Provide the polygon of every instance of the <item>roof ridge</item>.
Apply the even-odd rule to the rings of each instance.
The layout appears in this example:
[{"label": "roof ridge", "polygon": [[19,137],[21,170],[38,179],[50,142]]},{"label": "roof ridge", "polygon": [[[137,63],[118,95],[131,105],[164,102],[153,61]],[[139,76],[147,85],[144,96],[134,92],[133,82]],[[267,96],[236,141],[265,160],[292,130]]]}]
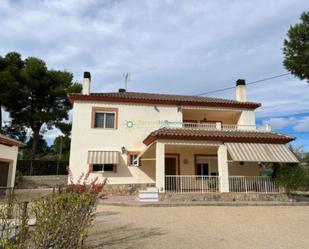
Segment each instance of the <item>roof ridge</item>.
[{"label": "roof ridge", "polygon": [[154,92],[145,92],[131,91],[127,91],[125,92],[93,92],[89,94],[91,95],[95,95],[114,94],[122,95],[129,94],[137,94],[156,95],[166,96],[181,97],[190,97],[204,99],[216,100],[220,100],[229,101],[237,103],[256,103],[258,102],[249,101],[243,102],[235,100],[237,99],[223,98],[217,97],[201,96],[195,95],[177,94],[164,93]]},{"label": "roof ridge", "polygon": [[210,97],[187,95],[168,94],[162,93],[156,93],[134,92],[102,92],[100,93],[91,93],[87,95],[79,94],[70,94],[68,95],[71,102],[77,100],[88,101],[86,100],[97,101],[118,102],[156,104],[178,105],[193,106],[223,107],[234,108],[256,109],[262,105],[256,102],[244,102],[238,101],[234,99],[229,99]]}]

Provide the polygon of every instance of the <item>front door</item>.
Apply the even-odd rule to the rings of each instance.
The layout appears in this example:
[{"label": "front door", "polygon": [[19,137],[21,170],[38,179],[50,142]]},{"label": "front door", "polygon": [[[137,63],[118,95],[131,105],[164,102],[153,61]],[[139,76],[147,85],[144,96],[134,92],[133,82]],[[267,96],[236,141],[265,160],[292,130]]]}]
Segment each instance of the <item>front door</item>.
[{"label": "front door", "polygon": [[8,162],[4,162],[0,161],[0,188],[3,187],[7,187],[7,183],[9,170],[9,164]]},{"label": "front door", "polygon": [[176,175],[176,168],[177,158],[175,157],[166,157],[165,160],[165,175]]},{"label": "front door", "polygon": [[171,176],[175,176],[177,173],[177,157],[165,157],[165,176],[167,176],[165,179],[165,189],[168,191],[174,190],[176,187],[176,178]]}]

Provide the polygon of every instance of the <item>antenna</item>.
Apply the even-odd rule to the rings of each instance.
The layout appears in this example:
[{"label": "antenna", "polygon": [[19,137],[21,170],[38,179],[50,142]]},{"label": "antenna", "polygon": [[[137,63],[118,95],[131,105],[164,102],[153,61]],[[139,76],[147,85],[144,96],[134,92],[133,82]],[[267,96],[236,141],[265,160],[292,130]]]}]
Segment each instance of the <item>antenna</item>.
[{"label": "antenna", "polygon": [[130,73],[123,73],[123,77],[125,84],[125,89],[127,92],[127,85],[130,80]]}]

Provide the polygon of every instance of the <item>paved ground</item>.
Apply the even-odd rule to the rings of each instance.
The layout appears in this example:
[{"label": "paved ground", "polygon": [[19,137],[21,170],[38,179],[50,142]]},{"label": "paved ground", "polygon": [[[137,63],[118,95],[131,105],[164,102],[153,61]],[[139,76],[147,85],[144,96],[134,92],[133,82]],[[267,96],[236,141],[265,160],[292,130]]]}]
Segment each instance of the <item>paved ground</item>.
[{"label": "paved ground", "polygon": [[299,207],[214,207],[209,206],[199,207],[127,207],[104,205],[99,205],[97,211],[97,216],[87,242],[88,248],[115,248],[119,249],[128,248],[152,248],[156,249],[175,248],[180,249],[185,248],[196,249],[200,248],[223,249],[231,249],[235,248],[240,249],[268,249],[291,248],[296,249],[305,248],[309,248],[309,206]]}]

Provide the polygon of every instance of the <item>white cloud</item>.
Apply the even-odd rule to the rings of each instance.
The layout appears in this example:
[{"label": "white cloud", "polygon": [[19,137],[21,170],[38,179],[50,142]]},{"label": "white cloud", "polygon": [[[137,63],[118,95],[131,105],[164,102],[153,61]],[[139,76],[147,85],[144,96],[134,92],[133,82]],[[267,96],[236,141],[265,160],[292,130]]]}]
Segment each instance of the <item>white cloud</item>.
[{"label": "white cloud", "polygon": [[302,132],[309,132],[309,116],[306,117],[299,121],[298,122],[295,126],[295,128],[294,126],[295,131]]},{"label": "white cloud", "polygon": [[4,125],[8,122],[10,121],[9,114],[6,112],[1,108],[1,110],[0,110],[2,114],[2,125]]},{"label": "white cloud", "polygon": [[58,136],[63,135],[63,134],[59,129],[55,128],[54,128],[50,130],[49,130],[45,132],[44,132],[43,136],[45,140],[46,140],[49,145],[53,143],[54,139]]},{"label": "white cloud", "polygon": [[[1,43],[0,56],[10,51],[18,51],[24,56],[38,56],[45,60],[50,67],[57,69],[65,69],[74,73],[75,80],[82,81],[82,71],[90,71],[92,75],[92,91],[114,91],[123,86],[122,72],[131,72],[131,79],[128,90],[188,94],[199,93],[230,86],[239,78],[245,78],[248,82],[285,72],[282,63],[282,44],[289,26],[299,21],[299,14],[308,8],[308,0],[282,0],[279,5],[277,0],[245,1],[214,0],[210,1],[196,0],[189,1],[181,0],[173,1],[133,0],[111,1],[87,0],[23,1],[0,0],[1,31],[0,36]],[[249,100],[261,102],[263,106],[257,110],[257,117],[279,117],[307,112],[309,104],[309,88],[305,83],[291,76],[248,86],[248,94]],[[236,92],[232,90],[211,95],[216,97],[234,98]],[[282,126],[284,121],[273,121]]]},{"label": "white cloud", "polygon": [[271,118],[267,120],[264,120],[263,123],[266,124],[270,124],[273,129],[282,129],[287,127],[291,124],[290,123],[288,118]]},{"label": "white cloud", "polygon": [[290,116],[288,117],[275,117],[263,120],[263,124],[270,124],[271,126],[274,130],[278,130],[282,129],[289,128],[297,132],[309,132],[309,116]]}]

